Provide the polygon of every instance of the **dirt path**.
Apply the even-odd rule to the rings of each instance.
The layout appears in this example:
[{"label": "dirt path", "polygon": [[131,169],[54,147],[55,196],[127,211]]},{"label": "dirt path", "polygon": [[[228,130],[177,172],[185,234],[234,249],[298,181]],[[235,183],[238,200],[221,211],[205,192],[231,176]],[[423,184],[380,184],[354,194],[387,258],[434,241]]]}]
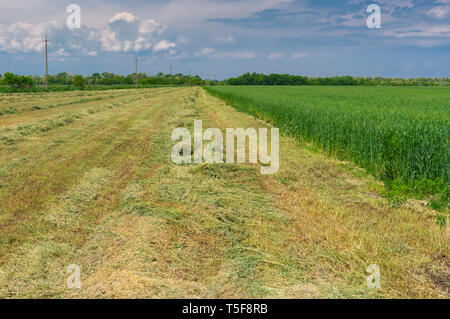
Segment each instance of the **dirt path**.
[{"label": "dirt path", "polygon": [[[383,297],[449,297],[448,236],[436,225],[433,213],[422,207],[392,207],[381,195],[382,185],[351,164],[329,159],[310,147],[283,136],[280,141],[280,171],[274,176],[260,175],[257,165],[175,165],[170,158],[172,130],[179,127],[193,128],[194,119],[202,119],[204,127],[231,128],[266,127],[265,123],[236,111],[198,88],[183,88],[155,95],[142,92],[142,98],[119,107],[89,115],[85,119],[35,136],[40,146],[28,139],[20,142],[12,154],[0,161],[5,173],[0,176],[0,226],[0,296],[17,297],[181,298],[284,297],[290,298]],[[66,267],[70,264],[81,265],[82,290],[66,289]],[[373,290],[366,286],[366,267],[376,263],[381,269],[381,289]],[[16,164],[8,166],[15,159]]]}]

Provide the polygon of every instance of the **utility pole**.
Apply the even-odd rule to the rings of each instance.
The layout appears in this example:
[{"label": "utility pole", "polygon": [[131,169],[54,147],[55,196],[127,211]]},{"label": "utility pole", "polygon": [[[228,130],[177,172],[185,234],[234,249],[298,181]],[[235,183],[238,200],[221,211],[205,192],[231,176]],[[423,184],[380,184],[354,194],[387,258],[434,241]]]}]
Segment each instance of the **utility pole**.
[{"label": "utility pole", "polygon": [[138,87],[138,60],[137,55],[135,60],[136,66],[135,64],[136,68],[136,76],[135,80],[136,84],[136,90]]},{"label": "utility pole", "polygon": [[172,65],[171,67],[170,65],[170,75],[172,75],[173,69]]},{"label": "utility pole", "polygon": [[45,54],[46,72],[45,79],[46,89],[48,92],[48,41],[49,43],[48,38],[46,34],[45,39],[43,42],[45,43]]}]

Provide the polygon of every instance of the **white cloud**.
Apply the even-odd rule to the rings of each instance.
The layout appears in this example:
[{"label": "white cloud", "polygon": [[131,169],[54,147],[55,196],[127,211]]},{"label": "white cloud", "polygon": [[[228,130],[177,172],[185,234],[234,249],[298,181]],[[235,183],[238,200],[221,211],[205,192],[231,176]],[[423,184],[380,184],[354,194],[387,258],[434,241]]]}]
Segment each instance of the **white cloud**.
[{"label": "white cloud", "polygon": [[67,56],[69,55],[67,52],[66,53],[64,48],[60,48],[54,53],[58,56]]},{"label": "white cloud", "polygon": [[106,51],[120,51],[121,49],[121,44],[120,42],[116,40],[116,36],[115,33],[108,29],[106,29],[101,31],[101,35],[100,42],[101,40],[102,49]]},{"label": "white cloud", "polygon": [[176,44],[174,43],[172,43],[166,40],[162,40],[155,45],[153,49],[155,51],[162,51],[167,50],[171,48],[175,48],[176,46]]},{"label": "white cloud", "polygon": [[212,48],[204,48],[202,49],[194,54],[194,55],[199,57],[200,56],[207,56],[212,54],[215,50]]},{"label": "white cloud", "polygon": [[152,42],[146,40],[144,37],[141,36],[135,41],[134,46],[134,51],[138,52],[139,51],[142,49],[150,49],[152,46]]},{"label": "white cloud", "polygon": [[139,36],[139,19],[132,14],[128,12],[122,12],[116,14],[110,19],[107,27],[101,31],[101,38],[102,48],[107,51],[123,51],[127,52],[134,48],[134,42]]},{"label": "white cloud", "polygon": [[156,33],[161,34],[165,31],[167,27],[162,25],[155,20],[153,19],[150,19],[146,20],[140,25],[139,32],[142,34]]},{"label": "white cloud", "polygon": [[97,28],[90,28],[85,26],[81,29],[74,32],[66,27],[65,23],[58,23],[54,21],[37,24],[32,24],[21,22],[17,22],[9,26],[0,24],[0,51],[7,52],[42,52],[44,45],[42,41],[47,33],[51,42],[49,50],[55,56],[62,56],[66,57],[78,55],[84,55],[97,56],[99,51],[116,52],[141,52],[145,50],[163,51],[176,48],[176,44],[162,38],[166,28],[155,20],[149,19],[141,21],[139,18],[128,12],[122,12],[113,15],[108,21],[107,25]]},{"label": "white cloud", "polygon": [[[107,27],[100,31],[99,39],[103,50],[116,52],[120,51],[127,52],[138,52],[142,50],[147,50],[152,48],[155,43],[157,43],[154,47],[154,51],[162,51],[170,48],[174,48],[175,44],[165,40],[158,40],[158,36],[164,33],[167,27],[152,19],[148,19],[141,22],[139,18],[128,12],[116,13],[110,20]],[[88,37],[95,37],[95,35],[91,35]]]},{"label": "white cloud", "polygon": [[442,19],[449,15],[450,11],[450,6],[438,6],[429,10],[427,13],[430,16],[432,16],[438,19]]},{"label": "white cloud", "polygon": [[137,21],[137,17],[136,17],[132,14],[128,12],[122,12],[114,15],[109,21],[111,23],[113,23],[119,21],[124,21],[128,23],[132,23],[136,21]]},{"label": "white cloud", "polygon": [[40,52],[43,48],[45,44],[41,41],[44,39],[44,35],[46,31],[60,27],[55,21],[48,21],[50,22],[37,24],[36,25],[22,22],[18,22],[11,25],[10,26],[0,25],[0,51],[13,52],[13,51],[30,52]]}]

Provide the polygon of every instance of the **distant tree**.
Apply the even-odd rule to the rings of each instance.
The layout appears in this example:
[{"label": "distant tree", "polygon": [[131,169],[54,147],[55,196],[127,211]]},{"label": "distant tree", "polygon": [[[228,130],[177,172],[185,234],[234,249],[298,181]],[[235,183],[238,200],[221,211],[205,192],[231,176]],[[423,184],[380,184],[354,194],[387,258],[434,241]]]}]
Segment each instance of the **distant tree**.
[{"label": "distant tree", "polygon": [[85,81],[83,77],[84,76],[79,75],[75,75],[73,79],[73,85],[79,88],[84,88],[85,86]]},{"label": "distant tree", "polygon": [[94,73],[93,75],[92,73],[91,79],[93,84],[96,84],[100,83],[100,82],[102,78],[102,76],[98,73]]},{"label": "distant tree", "polygon": [[8,85],[12,87],[19,88],[29,88],[33,86],[33,81],[31,77],[32,76],[21,76],[8,72],[6,72],[3,77],[3,81],[2,79],[3,84]]}]

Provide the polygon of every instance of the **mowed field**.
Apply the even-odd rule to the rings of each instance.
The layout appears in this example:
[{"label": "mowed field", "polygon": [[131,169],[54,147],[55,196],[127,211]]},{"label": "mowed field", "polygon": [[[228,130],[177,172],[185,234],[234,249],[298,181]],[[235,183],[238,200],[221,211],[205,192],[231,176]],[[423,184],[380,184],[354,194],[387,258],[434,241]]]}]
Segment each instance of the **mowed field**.
[{"label": "mowed field", "polygon": [[[294,137],[282,136],[280,140],[280,171],[274,175],[261,175],[257,165],[244,164],[234,165],[175,165],[171,159],[171,132],[178,127],[193,129],[194,120],[202,119],[204,127],[230,128],[271,127],[268,123],[237,110],[197,87],[112,91],[0,95],[0,298],[27,298],[242,298],[246,297],[279,298],[450,298],[449,227],[436,224],[436,213],[421,201],[412,199],[394,205],[382,196],[385,186],[381,181],[349,162],[343,162]],[[82,289],[69,290],[66,285],[67,267],[71,264],[81,265]],[[372,264],[379,265],[381,272],[381,289],[368,289],[366,268]],[[449,114],[444,104],[443,117]]]}]

